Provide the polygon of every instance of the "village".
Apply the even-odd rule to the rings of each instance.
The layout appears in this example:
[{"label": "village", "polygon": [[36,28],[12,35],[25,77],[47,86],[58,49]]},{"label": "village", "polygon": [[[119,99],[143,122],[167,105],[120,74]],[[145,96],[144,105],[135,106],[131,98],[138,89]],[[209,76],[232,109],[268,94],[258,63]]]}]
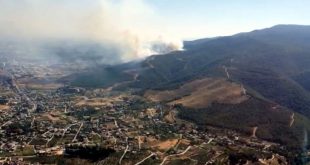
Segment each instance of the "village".
[{"label": "village", "polygon": [[[256,138],[255,132],[251,135],[242,135],[234,131],[212,128],[204,131],[191,122],[182,120],[177,117],[177,111],[174,106],[149,101],[141,96],[128,92],[111,91],[104,89],[90,89],[74,87],[55,83],[40,84],[40,81],[32,81],[46,76],[41,74],[47,68],[35,66],[24,67],[15,65],[7,66],[1,70],[8,75],[6,81],[2,81],[0,94],[0,163],[10,162],[27,163],[31,164],[33,159],[63,156],[68,156],[88,159],[92,157],[103,164],[111,161],[117,164],[167,164],[183,160],[193,164],[204,162],[204,164],[212,164],[217,162],[224,163],[230,158],[225,148],[229,148],[230,152],[252,152],[259,153],[260,157],[250,157],[247,161],[256,161],[261,163],[276,162],[286,162],[285,158],[274,152],[285,149],[275,143],[264,141]],[[81,150],[86,149],[100,148],[100,155],[85,155]],[[51,71],[48,76],[52,77],[61,73]]]}]

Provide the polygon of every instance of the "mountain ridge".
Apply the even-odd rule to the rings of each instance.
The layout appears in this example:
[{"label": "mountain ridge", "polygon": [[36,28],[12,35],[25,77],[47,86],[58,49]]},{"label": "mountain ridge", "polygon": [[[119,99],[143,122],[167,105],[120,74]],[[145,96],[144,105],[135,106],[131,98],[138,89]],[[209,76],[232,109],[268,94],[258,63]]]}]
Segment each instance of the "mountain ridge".
[{"label": "mountain ridge", "polygon": [[[292,136],[287,140],[283,139],[279,141],[287,143],[294,139],[300,143],[303,141],[302,136],[304,129],[310,131],[306,123],[309,123],[310,111],[310,92],[308,89],[309,79],[304,78],[310,70],[310,26],[288,25],[278,25],[270,28],[241,33],[231,36],[220,37],[211,39],[203,39],[185,43],[185,50],[172,52],[164,55],[150,56],[143,61],[139,62],[134,65],[126,64],[114,67],[110,67],[106,69],[123,73],[131,71],[133,76],[131,81],[126,80],[126,83],[121,83],[114,90],[125,90],[130,88],[139,89],[140,93],[144,93],[151,89],[161,91],[177,89],[183,85],[195,80],[205,78],[224,78],[228,81],[238,83],[242,85],[249,91],[253,101],[246,103],[241,103],[234,106],[215,102],[208,106],[201,109],[198,116],[205,116],[208,121],[214,121],[218,117],[223,119],[222,113],[232,116],[241,116],[245,113],[247,108],[253,109],[247,113],[270,113],[272,115],[267,118],[277,118],[276,123],[271,122],[264,127],[272,127],[266,131],[262,138],[271,137],[275,140],[278,139],[272,135],[272,131],[281,127],[283,132],[278,134],[283,134],[284,128],[289,129],[287,123],[287,119],[280,119],[282,110],[277,113],[271,113],[273,109],[264,109],[271,103],[283,107],[288,110],[288,116],[294,113],[298,114],[299,118],[297,122],[299,125],[291,132]],[[184,107],[181,103],[180,116],[200,124],[199,117],[196,121],[189,117],[191,113],[186,113],[183,109],[192,109]],[[107,87],[114,84],[104,82],[97,82],[103,87]],[[109,74],[104,74],[100,75],[100,72],[96,72],[96,77],[100,76],[102,77],[109,76]],[[221,126],[235,125],[233,123],[225,122],[221,124]],[[216,115],[205,115],[215,111],[222,112]],[[261,120],[264,121],[264,115],[260,114],[257,121]],[[79,77],[71,82],[74,86],[77,80],[85,78]],[[233,129],[240,129],[237,123]],[[120,82],[125,81],[119,76]],[[262,107],[261,111],[255,107]],[[230,112],[223,109],[232,109]],[[249,124],[253,122],[247,122],[243,124]]]}]

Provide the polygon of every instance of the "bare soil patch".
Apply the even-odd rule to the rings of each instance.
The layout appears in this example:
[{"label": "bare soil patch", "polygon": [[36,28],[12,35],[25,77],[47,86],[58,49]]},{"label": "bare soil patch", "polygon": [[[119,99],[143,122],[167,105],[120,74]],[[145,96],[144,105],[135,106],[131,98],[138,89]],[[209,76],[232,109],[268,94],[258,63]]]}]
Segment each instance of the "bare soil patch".
[{"label": "bare soil patch", "polygon": [[204,108],[208,106],[213,102],[223,103],[230,104],[237,104],[242,102],[248,99],[248,96],[244,94],[242,86],[239,84],[230,82],[225,79],[206,78],[204,79],[195,80],[185,84],[179,88],[174,90],[158,91],[150,90],[146,92],[144,96],[150,100],[156,102],[163,101],[170,102],[171,105],[176,104],[181,104],[184,106],[192,108]]}]

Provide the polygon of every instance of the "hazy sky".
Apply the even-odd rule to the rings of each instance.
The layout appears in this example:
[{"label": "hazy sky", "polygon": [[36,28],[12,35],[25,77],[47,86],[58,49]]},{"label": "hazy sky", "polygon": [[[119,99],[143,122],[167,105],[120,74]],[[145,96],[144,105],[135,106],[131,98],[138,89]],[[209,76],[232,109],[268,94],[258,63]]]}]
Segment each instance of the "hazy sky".
[{"label": "hazy sky", "polygon": [[145,2],[150,5],[153,10],[161,16],[165,20],[168,27],[175,27],[184,38],[196,38],[212,36],[225,35],[261,28],[272,26],[278,24],[305,24],[310,25],[310,0],[146,0]]},{"label": "hazy sky", "polygon": [[86,41],[89,40],[108,45],[114,45],[121,53],[123,59],[133,59],[147,56],[153,54],[159,54],[175,50],[182,50],[183,44],[182,40],[188,40],[227,35],[269,27],[279,24],[299,24],[310,25],[310,0],[0,0],[0,39],[24,39],[32,41],[44,39],[73,39]]},{"label": "hazy sky", "polygon": [[[92,12],[97,14],[104,13],[108,13],[109,17],[109,24],[114,21],[115,26],[136,31],[159,31],[173,36],[179,38],[185,39],[207,37],[222,35],[228,35],[260,28],[269,27],[278,24],[310,24],[310,0],[60,0],[0,0],[0,23],[2,27],[2,33],[5,30],[14,34],[23,31],[18,28],[24,26],[26,31],[43,31],[37,26],[47,25],[55,31],[57,25],[57,33],[61,31],[75,35],[73,32],[81,30],[76,28],[76,19],[83,19]],[[19,31],[10,31],[15,28]],[[82,25],[84,21],[77,23]],[[25,22],[23,25],[18,22]],[[102,11],[98,12],[99,7]],[[64,25],[68,22],[69,26]],[[106,19],[101,22],[105,23]],[[84,30],[88,27],[83,27]]]}]

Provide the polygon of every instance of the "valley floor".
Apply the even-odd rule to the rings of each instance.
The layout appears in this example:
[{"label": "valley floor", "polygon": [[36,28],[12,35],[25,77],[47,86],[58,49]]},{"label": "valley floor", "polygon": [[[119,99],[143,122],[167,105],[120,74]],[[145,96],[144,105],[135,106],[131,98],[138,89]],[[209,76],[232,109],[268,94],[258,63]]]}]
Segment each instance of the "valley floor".
[{"label": "valley floor", "polygon": [[[102,88],[88,89],[67,86],[63,84],[50,83],[46,84],[35,80],[42,79],[47,79],[46,75],[37,75],[48,68],[24,66],[28,70],[21,70],[12,65],[7,70],[12,79],[7,84],[3,83],[0,89],[0,95],[3,102],[0,106],[0,163],[10,163],[25,164],[29,163],[52,164],[100,164],[104,165],[119,164],[135,165],[142,164],[158,164],[163,165],[184,164],[188,165],[215,164],[291,164],[295,154],[288,151],[285,147],[278,144],[262,140],[256,137],[255,126],[252,134],[242,134],[235,131],[222,128],[208,126],[203,129],[191,122],[178,118],[179,110],[172,105],[155,102],[131,92],[120,92]],[[51,70],[50,77],[54,72],[54,76],[65,76],[59,71]],[[240,86],[231,83],[231,89],[240,90]],[[291,123],[295,122],[293,115]]]}]

